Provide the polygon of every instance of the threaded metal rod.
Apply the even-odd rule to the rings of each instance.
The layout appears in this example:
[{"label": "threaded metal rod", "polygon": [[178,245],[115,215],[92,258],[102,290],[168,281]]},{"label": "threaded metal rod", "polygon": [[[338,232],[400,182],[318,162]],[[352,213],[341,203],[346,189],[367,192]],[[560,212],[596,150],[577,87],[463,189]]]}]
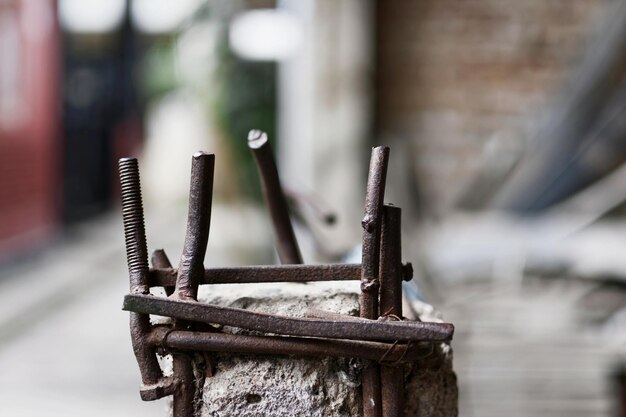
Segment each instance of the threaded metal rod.
[{"label": "threaded metal rod", "polygon": [[143,213],[143,208],[140,185],[140,181],[137,158],[122,158],[119,162],[119,171],[121,187],[122,201],[122,210],[128,267],[130,276],[130,285],[131,293],[136,292],[144,294],[148,292],[148,256]]},{"label": "threaded metal rod", "polygon": [[[119,162],[119,170],[122,199],[122,210],[127,258],[131,293],[138,294],[149,294],[148,275],[148,258],[138,164],[136,158],[121,158]],[[146,343],[148,333],[151,328],[149,316],[145,314],[131,313],[130,322],[131,338],[135,355],[140,369],[142,380],[142,398],[146,398],[145,392],[154,389],[162,377],[162,373],[156,358],[155,348]]]}]

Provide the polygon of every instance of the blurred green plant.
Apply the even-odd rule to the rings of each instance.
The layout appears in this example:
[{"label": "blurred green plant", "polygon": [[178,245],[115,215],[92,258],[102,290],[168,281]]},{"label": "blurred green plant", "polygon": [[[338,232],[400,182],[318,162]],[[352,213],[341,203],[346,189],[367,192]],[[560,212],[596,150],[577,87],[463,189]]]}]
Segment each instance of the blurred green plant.
[{"label": "blurred green plant", "polygon": [[180,84],[176,73],[174,56],[175,52],[175,37],[168,37],[152,44],[147,50],[142,60],[140,72],[143,76],[140,81],[144,99],[149,102],[170,92],[177,88]]},{"label": "blurred green plant", "polygon": [[259,129],[267,132],[275,151],[277,147],[276,132],[277,119],[276,74],[276,62],[260,62],[243,60],[234,55],[228,45],[227,29],[224,29],[218,43],[218,64],[215,76],[217,91],[216,98],[213,105],[216,121],[223,134],[235,160],[238,185],[244,194],[256,200],[261,200],[260,181],[252,155],[247,145],[248,132],[252,129]]}]

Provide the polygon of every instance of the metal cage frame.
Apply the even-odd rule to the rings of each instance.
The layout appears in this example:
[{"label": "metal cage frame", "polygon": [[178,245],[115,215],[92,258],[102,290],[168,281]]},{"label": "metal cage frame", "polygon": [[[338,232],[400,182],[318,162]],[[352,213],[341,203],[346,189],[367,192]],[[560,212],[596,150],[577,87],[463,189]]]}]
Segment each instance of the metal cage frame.
[{"label": "metal cage frame", "polygon": [[[397,207],[383,204],[389,147],[377,147],[372,149],[363,221],[362,262],[358,264],[303,265],[269,141],[263,132],[251,131],[247,142],[255,156],[262,179],[264,195],[273,223],[281,265],[269,265],[205,269],[203,264],[208,240],[211,212],[215,155],[201,152],[193,154],[188,219],[184,248],[178,268],[173,268],[164,250],[154,251],[149,269],[138,164],[135,158],[124,158],[119,161],[124,229],[131,292],[124,297],[123,309],[130,312],[131,341],[141,374],[141,399],[148,401],[173,395],[173,417],[194,417],[199,411],[198,396],[207,373],[211,375],[212,351],[259,355],[282,355],[362,358],[367,364],[362,373],[363,416],[368,417],[397,417],[403,414],[404,379],[400,365],[430,355],[434,343],[452,340],[454,329],[453,324],[413,321],[402,317],[402,280],[412,279],[412,265],[401,263],[401,210]],[[345,316],[336,313],[316,311],[304,318],[295,318],[197,302],[198,285],[210,284],[331,281],[360,280],[360,317]],[[274,334],[270,336],[233,335],[221,332],[215,325],[225,325]],[[172,376],[164,376],[156,354],[172,354]],[[204,374],[200,376],[191,353],[202,353],[205,363]],[[151,324],[150,314],[170,317],[169,324]],[[150,294],[150,287],[164,287],[167,297],[158,297]]]}]

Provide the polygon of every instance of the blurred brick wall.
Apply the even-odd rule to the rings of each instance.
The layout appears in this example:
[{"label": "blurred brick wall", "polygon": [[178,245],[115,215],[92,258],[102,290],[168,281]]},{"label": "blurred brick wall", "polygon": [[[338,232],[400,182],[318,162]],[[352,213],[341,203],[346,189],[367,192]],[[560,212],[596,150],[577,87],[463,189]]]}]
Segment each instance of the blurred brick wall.
[{"label": "blurred brick wall", "polygon": [[377,4],[377,136],[383,140],[393,138],[411,142],[414,167],[422,200],[427,210],[441,214],[451,207],[470,177],[480,168],[483,149],[490,139],[499,133],[516,129],[521,122],[534,119],[560,90],[581,56],[591,32],[596,29],[608,0],[379,0]]}]

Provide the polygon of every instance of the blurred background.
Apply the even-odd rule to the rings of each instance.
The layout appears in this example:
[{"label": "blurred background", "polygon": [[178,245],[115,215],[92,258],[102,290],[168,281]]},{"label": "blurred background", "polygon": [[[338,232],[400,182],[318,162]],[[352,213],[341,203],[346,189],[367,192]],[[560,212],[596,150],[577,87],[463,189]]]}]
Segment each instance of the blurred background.
[{"label": "blurred background", "polygon": [[415,265],[415,284],[408,293],[415,306],[426,300],[457,326],[454,347],[462,416],[626,416],[626,0],[275,0],[0,0],[0,414],[10,416],[164,416],[164,402],[141,403],[138,393],[140,379],[129,342],[126,313],[119,311],[127,280],[116,165],[119,157],[139,157],[149,250],[164,247],[173,261],[181,251],[185,228],[191,155],[199,149],[216,153],[215,194],[207,266],[275,263],[271,225],[261,198],[258,175],[246,143],[248,130],[256,128],[269,132],[285,187],[335,213],[337,221],[328,226],[311,210],[298,210],[295,225],[306,263],[347,260],[359,243],[370,146],[392,146],[386,200],[403,208],[404,258]]}]

